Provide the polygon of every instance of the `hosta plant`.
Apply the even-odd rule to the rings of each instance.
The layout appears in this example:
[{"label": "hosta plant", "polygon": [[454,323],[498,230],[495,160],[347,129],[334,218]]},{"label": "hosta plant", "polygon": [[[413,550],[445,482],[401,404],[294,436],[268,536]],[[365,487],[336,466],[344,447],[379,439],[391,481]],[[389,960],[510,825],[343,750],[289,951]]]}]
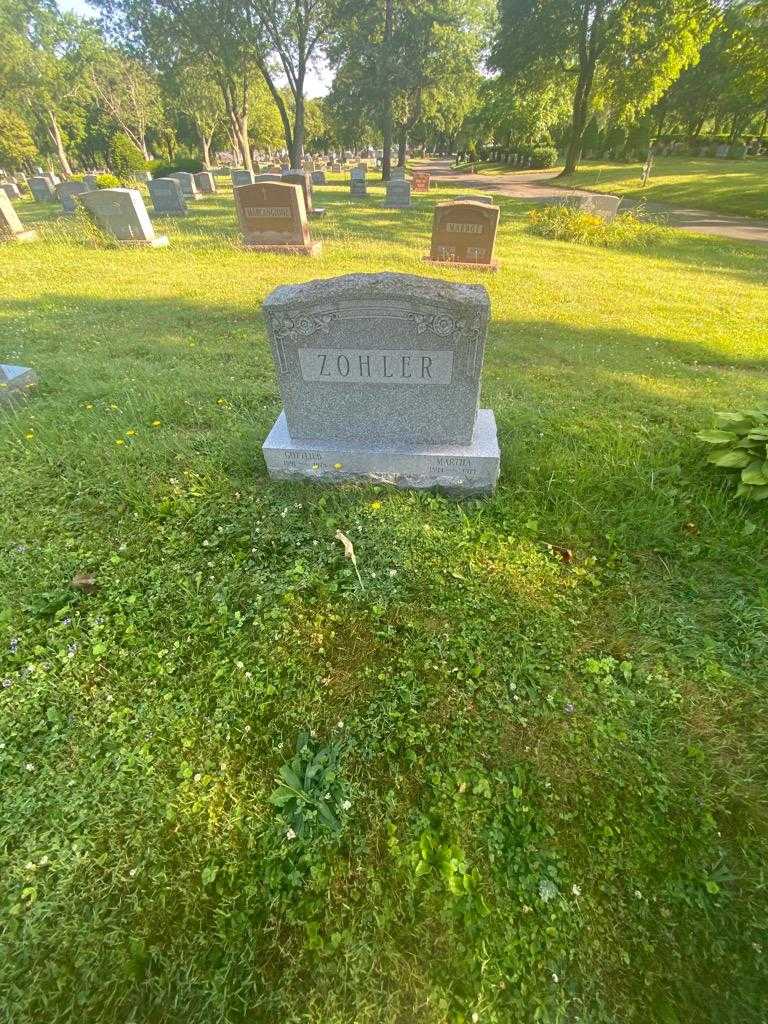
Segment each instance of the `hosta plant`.
[{"label": "hosta plant", "polygon": [[738,481],[737,493],[757,502],[768,498],[768,407],[750,410],[716,413],[717,428],[700,432],[695,436],[712,447],[707,461],[725,470]]}]

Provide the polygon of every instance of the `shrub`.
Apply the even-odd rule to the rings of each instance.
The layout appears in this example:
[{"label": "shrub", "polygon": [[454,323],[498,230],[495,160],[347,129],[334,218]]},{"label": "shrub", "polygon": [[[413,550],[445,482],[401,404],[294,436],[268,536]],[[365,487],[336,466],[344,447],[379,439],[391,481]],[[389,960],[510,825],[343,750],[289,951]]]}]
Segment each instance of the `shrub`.
[{"label": "shrub", "polygon": [[739,141],[731,146],[729,153],[729,159],[745,159],[747,150],[746,144],[743,141]]},{"label": "shrub", "polygon": [[144,169],[145,161],[142,154],[127,135],[117,132],[111,140],[109,147],[109,163],[114,174],[123,182],[132,180],[136,172]]},{"label": "shrub", "polygon": [[0,112],[0,166],[11,169],[18,169],[37,155],[37,148],[26,122],[10,111],[3,109]]},{"label": "shrub", "polygon": [[543,169],[552,167],[556,165],[558,161],[558,151],[554,146],[548,145],[534,146],[530,153],[531,167],[537,169]]},{"label": "shrub", "polygon": [[182,171],[192,173],[196,173],[204,169],[203,164],[200,160],[191,158],[180,158],[172,162],[154,161],[149,165],[153,178],[166,177],[174,173]]},{"label": "shrub", "polygon": [[99,188],[115,188],[120,186],[121,182],[115,175],[106,172],[105,174],[97,175],[95,179],[96,187]]},{"label": "shrub", "polygon": [[530,228],[533,233],[546,238],[602,247],[644,247],[669,237],[669,228],[643,221],[633,213],[620,213],[610,222],[595,214],[569,204],[554,204],[530,211],[529,216]]},{"label": "shrub", "polygon": [[731,478],[738,481],[737,494],[758,502],[768,498],[768,407],[752,410],[716,413],[717,428],[700,432],[695,436],[715,449],[708,456],[708,462],[726,471]]}]

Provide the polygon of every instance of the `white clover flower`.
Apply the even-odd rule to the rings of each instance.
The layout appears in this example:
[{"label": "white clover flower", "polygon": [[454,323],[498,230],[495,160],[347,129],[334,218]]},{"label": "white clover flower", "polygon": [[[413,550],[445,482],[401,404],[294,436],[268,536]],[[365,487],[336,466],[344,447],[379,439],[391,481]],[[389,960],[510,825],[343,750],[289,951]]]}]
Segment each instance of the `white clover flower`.
[{"label": "white clover flower", "polygon": [[289,828],[286,833],[286,837],[288,840],[292,840],[296,838],[296,832],[291,828]]},{"label": "white clover flower", "polygon": [[393,577],[397,575],[397,570],[395,569],[390,569],[389,572],[389,577]]},{"label": "white clover flower", "polygon": [[348,799],[343,801],[342,805],[342,809],[346,811],[350,809],[352,805],[351,801]]},{"label": "white clover flower", "polygon": [[132,868],[131,870],[130,868],[129,875],[130,877],[134,877],[136,874],[137,870],[136,868]]},{"label": "white clover flower", "polygon": [[581,891],[582,893],[581,887],[576,884],[575,883],[572,887],[572,891],[573,895],[577,897],[581,896]]},{"label": "white clover flower", "polygon": [[202,779],[202,775],[200,772],[196,772],[193,778],[194,782],[198,782]]},{"label": "white clover flower", "polygon": [[559,983],[559,978],[557,974],[557,973],[552,972],[552,979],[555,984]]},{"label": "white clover flower", "polygon": [[26,763],[25,765],[25,769],[29,772],[33,772],[35,769],[33,764],[31,763]]},{"label": "white clover flower", "polygon": [[337,723],[336,727],[339,729],[343,729],[344,727],[344,721],[340,719]]}]

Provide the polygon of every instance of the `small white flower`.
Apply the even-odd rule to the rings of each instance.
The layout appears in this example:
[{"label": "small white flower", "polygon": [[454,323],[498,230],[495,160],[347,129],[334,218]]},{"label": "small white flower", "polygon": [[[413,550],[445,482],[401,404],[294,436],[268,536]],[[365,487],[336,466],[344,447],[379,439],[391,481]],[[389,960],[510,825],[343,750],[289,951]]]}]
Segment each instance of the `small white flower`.
[{"label": "small white flower", "polygon": [[557,984],[559,982],[559,978],[557,974],[557,973],[552,972],[552,978],[553,982]]},{"label": "small white flower", "polygon": [[129,872],[129,876],[133,878],[136,874],[137,870],[136,868],[132,868]]},{"label": "small white flower", "polygon": [[252,673],[253,672],[247,671],[244,674],[244,678],[249,681],[253,678]]},{"label": "small white flower", "polygon": [[397,575],[397,570],[395,569],[390,569],[389,572],[389,577],[393,577]]},{"label": "small white flower", "polygon": [[47,866],[49,862],[49,859],[47,855],[45,855],[40,859],[39,864],[41,866]]},{"label": "small white flower", "polygon": [[286,833],[286,837],[288,840],[292,840],[296,838],[296,832],[291,828],[289,828]]},{"label": "small white flower", "polygon": [[25,864],[25,869],[29,871],[34,871],[36,870],[36,866],[33,862],[29,861]]},{"label": "small white flower", "polygon": [[194,776],[194,782],[198,782],[202,779],[202,775],[200,772],[196,772]]},{"label": "small white flower", "polygon": [[244,664],[243,662],[238,660],[235,663],[237,669],[242,670],[244,669]]},{"label": "small white flower", "polygon": [[31,763],[27,763],[25,764],[25,768],[28,772],[32,772],[36,769],[34,769],[34,765]]},{"label": "small white flower", "polygon": [[473,1024],[477,1024],[480,1018],[479,1019],[479,1015],[477,1012],[473,1012],[472,1016],[472,1020]]},{"label": "small white flower", "polygon": [[343,729],[344,727],[344,721],[340,719],[337,723],[336,727],[339,729]]},{"label": "small white flower", "polygon": [[346,811],[350,809],[352,805],[351,801],[347,799],[343,801],[342,805],[342,809]]},{"label": "small white flower", "polygon": [[577,897],[581,896],[581,891],[582,893],[581,887],[575,884],[572,887],[572,891],[573,895]]},{"label": "small white flower", "polygon": [[634,894],[637,899],[643,899],[642,894],[638,889],[634,890]]}]

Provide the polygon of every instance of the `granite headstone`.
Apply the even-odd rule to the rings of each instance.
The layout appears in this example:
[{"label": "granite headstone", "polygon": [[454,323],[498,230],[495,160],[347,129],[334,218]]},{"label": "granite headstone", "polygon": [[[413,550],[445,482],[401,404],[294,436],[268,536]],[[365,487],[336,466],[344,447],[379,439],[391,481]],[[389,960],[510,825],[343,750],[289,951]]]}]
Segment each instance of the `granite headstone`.
[{"label": "granite headstone", "polygon": [[490,304],[486,289],[408,275],[385,273],[352,275],[295,286],[280,286],[267,297],[263,306],[284,407],[263,447],[269,475],[278,479],[310,479],[335,482],[358,479],[415,488],[437,487],[465,494],[491,493],[499,473],[499,452],[493,412],[477,409]]},{"label": "granite headstone", "polygon": [[169,177],[159,177],[151,180],[148,185],[150,196],[152,200],[154,213],[160,215],[183,216],[188,212],[184,199],[181,185],[178,179]]},{"label": "granite headstone", "polygon": [[213,174],[209,171],[202,171],[194,174],[194,180],[199,193],[203,195],[216,194],[216,186]]},{"label": "granite headstone", "polygon": [[233,188],[239,187],[254,183],[254,172],[250,170],[239,169],[239,170],[231,170],[231,179]]},{"label": "granite headstone", "polygon": [[58,198],[62,205],[63,212],[67,214],[75,214],[77,210],[77,203],[75,197],[91,190],[84,181],[65,181],[58,184],[56,188]]},{"label": "granite headstone", "polygon": [[8,241],[29,242],[37,240],[37,231],[25,229],[7,194],[0,188],[0,241]]},{"label": "granite headstone", "polygon": [[87,192],[82,195],[80,201],[100,227],[122,244],[157,247],[168,245],[168,236],[157,236],[148,214],[140,192],[134,189],[124,188],[113,188]]},{"label": "granite headstone", "polygon": [[302,191],[299,185],[283,182],[266,181],[235,188],[234,193],[236,210],[245,248],[262,251],[295,253],[312,256],[318,255],[322,248],[321,243],[311,241]]},{"label": "granite headstone", "polygon": [[387,184],[385,200],[383,204],[383,208],[402,209],[406,209],[410,207],[411,203],[411,186],[410,182],[404,179],[391,179]]},{"label": "granite headstone", "polygon": [[38,202],[52,202],[56,200],[55,187],[49,177],[45,175],[34,175],[27,180],[34,199]]},{"label": "granite headstone", "polygon": [[494,247],[500,212],[499,207],[472,200],[439,203],[434,207],[432,234],[429,260],[440,263],[450,263],[488,270],[498,270],[498,264],[494,259]]}]

